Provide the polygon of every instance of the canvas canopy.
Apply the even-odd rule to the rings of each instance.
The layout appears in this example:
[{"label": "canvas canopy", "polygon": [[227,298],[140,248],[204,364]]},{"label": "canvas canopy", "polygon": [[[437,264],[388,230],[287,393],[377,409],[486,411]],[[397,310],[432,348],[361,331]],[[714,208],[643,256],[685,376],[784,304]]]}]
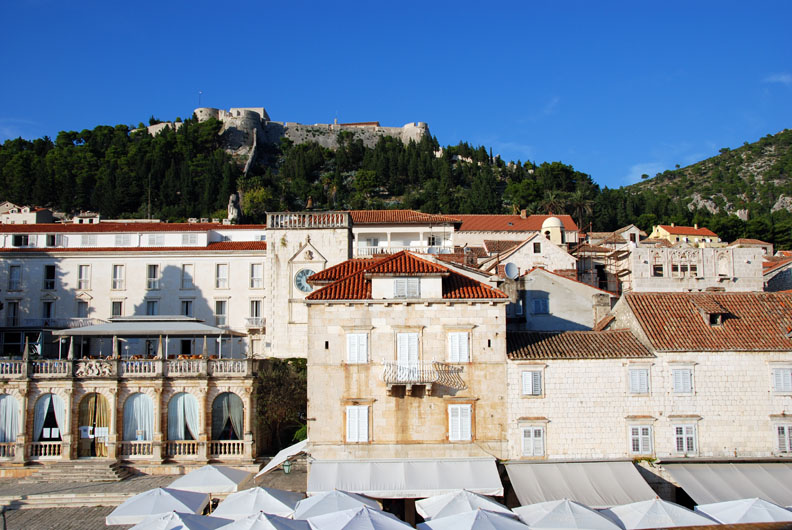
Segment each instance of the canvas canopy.
[{"label": "canvas canopy", "polygon": [[181,513],[191,513],[195,514],[201,512],[209,502],[209,495],[205,493],[192,492],[168,488],[156,488],[136,495],[125,501],[109,514],[106,518],[106,525],[131,525],[139,523],[144,519],[153,515],[162,515],[174,511]]},{"label": "canvas canopy", "polygon": [[294,520],[267,513],[259,512],[240,519],[236,520],[220,528],[223,530],[311,530],[309,522],[301,520]]},{"label": "canvas canopy", "polygon": [[371,508],[379,510],[380,506],[376,501],[353,493],[342,491],[326,491],[300,501],[297,504],[293,516],[294,519],[306,519],[324,514],[367,506]]},{"label": "canvas canopy", "polygon": [[632,462],[625,461],[607,462],[541,463],[506,463],[506,469],[512,485],[521,504],[526,505],[547,501],[569,499],[593,508],[606,508],[612,506],[653,499],[656,495],[649,485],[643,480]]},{"label": "canvas canopy", "polygon": [[488,497],[464,490],[458,490],[450,493],[433,496],[416,502],[416,511],[426,520],[432,520],[436,518],[440,518],[480,509],[514,515],[512,511],[505,506]]},{"label": "canvas canopy", "polygon": [[666,463],[662,465],[697,504],[707,504],[755,497],[764,499],[782,506],[792,506],[792,464],[779,463]]},{"label": "canvas canopy", "polygon": [[315,516],[309,519],[310,527],[315,530],[403,530],[412,527],[391,514],[366,506],[361,506],[354,509],[346,510]]},{"label": "canvas canopy", "polygon": [[555,501],[551,501],[518,507],[513,510],[523,522],[536,529],[559,529],[564,528],[569,529],[578,528],[592,530],[620,530],[620,527],[610,520],[588,507],[567,499]]},{"label": "canvas canopy", "polygon": [[236,520],[261,512],[287,517],[292,515],[298,502],[306,497],[303,493],[292,492],[275,489],[255,487],[231,494],[215,509],[212,515]]},{"label": "canvas canopy", "polygon": [[186,491],[209,493],[221,493],[234,492],[238,491],[252,479],[253,473],[229,467],[213,465],[206,465],[179,478],[170,484],[170,487]]},{"label": "canvas canopy", "polygon": [[136,317],[114,318],[111,322],[75,328],[52,331],[52,335],[65,337],[74,336],[94,336],[99,337],[104,336],[108,337],[117,336],[124,337],[165,335],[172,336],[217,336],[226,335],[242,336],[246,334],[230,330],[207,325],[200,320],[188,317],[176,317],[159,316],[155,317]]},{"label": "canvas canopy", "polygon": [[433,519],[424,523],[419,524],[417,528],[423,530],[526,530],[528,527],[514,516],[502,513],[478,509],[477,510],[465,512],[450,516]]},{"label": "canvas canopy", "polygon": [[214,530],[232,522],[225,519],[208,517],[194,514],[174,512],[148,517],[136,525],[132,527],[132,530]]},{"label": "canvas canopy", "polygon": [[308,494],[336,489],[355,492],[377,498],[423,498],[456,491],[462,489],[481,494],[498,496],[503,495],[503,488],[496,467],[494,459],[449,459],[447,460],[367,460],[345,461],[314,461],[311,465],[308,486]]},{"label": "canvas canopy", "polygon": [[270,471],[283,463],[290,458],[299,454],[305,451],[309,441],[310,440],[306,439],[286,448],[277,453],[266,466],[259,471],[255,476],[256,478]]},{"label": "canvas canopy", "polygon": [[704,526],[718,524],[713,520],[674,503],[655,498],[649,501],[644,501],[618,506],[603,510],[603,514],[618,522],[624,529],[629,530],[664,528],[691,526]]},{"label": "canvas canopy", "polygon": [[723,524],[738,524],[772,522],[792,522],[792,512],[778,505],[762,499],[754,498],[729,501],[696,506],[694,510],[710,517]]}]

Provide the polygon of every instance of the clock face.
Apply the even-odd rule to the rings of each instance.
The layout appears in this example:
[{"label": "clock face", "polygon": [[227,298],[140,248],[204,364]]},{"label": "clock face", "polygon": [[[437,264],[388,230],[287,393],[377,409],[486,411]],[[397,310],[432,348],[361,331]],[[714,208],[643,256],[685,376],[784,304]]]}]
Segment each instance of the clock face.
[{"label": "clock face", "polygon": [[305,293],[309,293],[313,290],[313,286],[307,283],[307,278],[315,273],[314,271],[309,269],[301,269],[295,276],[295,286],[301,291]]}]

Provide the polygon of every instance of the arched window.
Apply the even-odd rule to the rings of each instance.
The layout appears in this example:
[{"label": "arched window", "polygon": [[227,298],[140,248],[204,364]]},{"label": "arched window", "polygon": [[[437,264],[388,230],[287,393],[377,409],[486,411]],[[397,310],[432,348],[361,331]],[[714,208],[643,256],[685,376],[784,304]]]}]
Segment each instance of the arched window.
[{"label": "arched window", "polygon": [[110,409],[107,399],[99,393],[89,393],[80,402],[78,419],[79,431],[79,438],[78,455],[82,457],[108,457],[107,446],[109,434]]},{"label": "arched window", "polygon": [[221,394],[214,400],[212,408],[212,440],[241,440],[244,432],[243,427],[243,407],[242,400],[234,393],[227,392]]},{"label": "arched window", "polygon": [[0,443],[11,443],[15,442],[19,431],[19,404],[13,396],[3,393],[0,397]]},{"label": "arched window", "polygon": [[33,442],[62,441],[61,435],[65,426],[65,404],[60,396],[50,393],[41,395],[36,402],[34,413]]},{"label": "arched window", "polygon": [[154,419],[153,403],[150,397],[142,393],[134,393],[128,397],[124,405],[123,418],[123,440],[128,441],[149,441],[153,440]]},{"label": "arched window", "polygon": [[182,392],[174,395],[171,399],[168,406],[168,440],[197,440],[200,432],[199,426],[198,403],[196,398],[192,395],[186,392]]}]

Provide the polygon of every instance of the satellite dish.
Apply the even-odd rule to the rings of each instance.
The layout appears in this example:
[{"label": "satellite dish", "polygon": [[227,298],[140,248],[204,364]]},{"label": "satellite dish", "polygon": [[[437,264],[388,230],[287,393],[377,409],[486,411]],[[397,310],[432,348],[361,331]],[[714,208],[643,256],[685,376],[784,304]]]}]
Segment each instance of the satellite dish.
[{"label": "satellite dish", "polygon": [[519,270],[517,266],[513,263],[508,263],[505,267],[505,273],[507,277],[513,280],[517,278],[519,274]]}]

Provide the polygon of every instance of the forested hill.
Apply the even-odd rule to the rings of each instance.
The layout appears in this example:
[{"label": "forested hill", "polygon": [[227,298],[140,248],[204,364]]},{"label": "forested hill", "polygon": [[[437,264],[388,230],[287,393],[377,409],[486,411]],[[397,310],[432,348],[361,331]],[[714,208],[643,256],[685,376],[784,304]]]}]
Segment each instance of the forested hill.
[{"label": "forested hill", "polygon": [[[127,125],[99,126],[91,130],[61,132],[56,139],[8,140],[0,146],[0,200],[50,207],[67,212],[86,210],[98,211],[105,217],[146,217],[150,206],[152,217],[175,221],[193,217],[224,217],[229,194],[240,190],[245,221],[262,222],[266,211],[317,209],[410,208],[432,213],[510,213],[524,208],[528,213],[569,212],[584,230],[606,231],[633,223],[648,231],[656,223],[705,224],[728,240],[749,236],[771,241],[783,248],[792,248],[792,215],[786,209],[771,211],[781,194],[792,197],[787,178],[790,166],[788,131],[704,161],[699,174],[693,174],[697,165],[668,172],[629,188],[602,189],[586,174],[562,162],[503,161],[484,146],[474,147],[465,143],[441,148],[432,136],[406,145],[396,138],[382,138],[374,148],[366,148],[353,132],[339,132],[339,149],[330,150],[313,143],[266,146],[246,176],[221,144],[220,122],[189,119],[176,131],[167,128],[153,137],[144,131],[131,131]],[[688,208],[689,200],[681,200],[697,191],[717,204],[719,191],[733,208],[749,210],[747,222],[727,213],[728,209]],[[725,160],[741,160],[746,164],[749,151],[755,168],[766,168],[753,187],[741,188]],[[756,164],[757,157],[767,151],[774,161]],[[751,190],[757,195],[746,195],[742,203],[732,199]],[[777,165],[779,178],[766,177]],[[718,169],[719,180],[704,178]]]}]

